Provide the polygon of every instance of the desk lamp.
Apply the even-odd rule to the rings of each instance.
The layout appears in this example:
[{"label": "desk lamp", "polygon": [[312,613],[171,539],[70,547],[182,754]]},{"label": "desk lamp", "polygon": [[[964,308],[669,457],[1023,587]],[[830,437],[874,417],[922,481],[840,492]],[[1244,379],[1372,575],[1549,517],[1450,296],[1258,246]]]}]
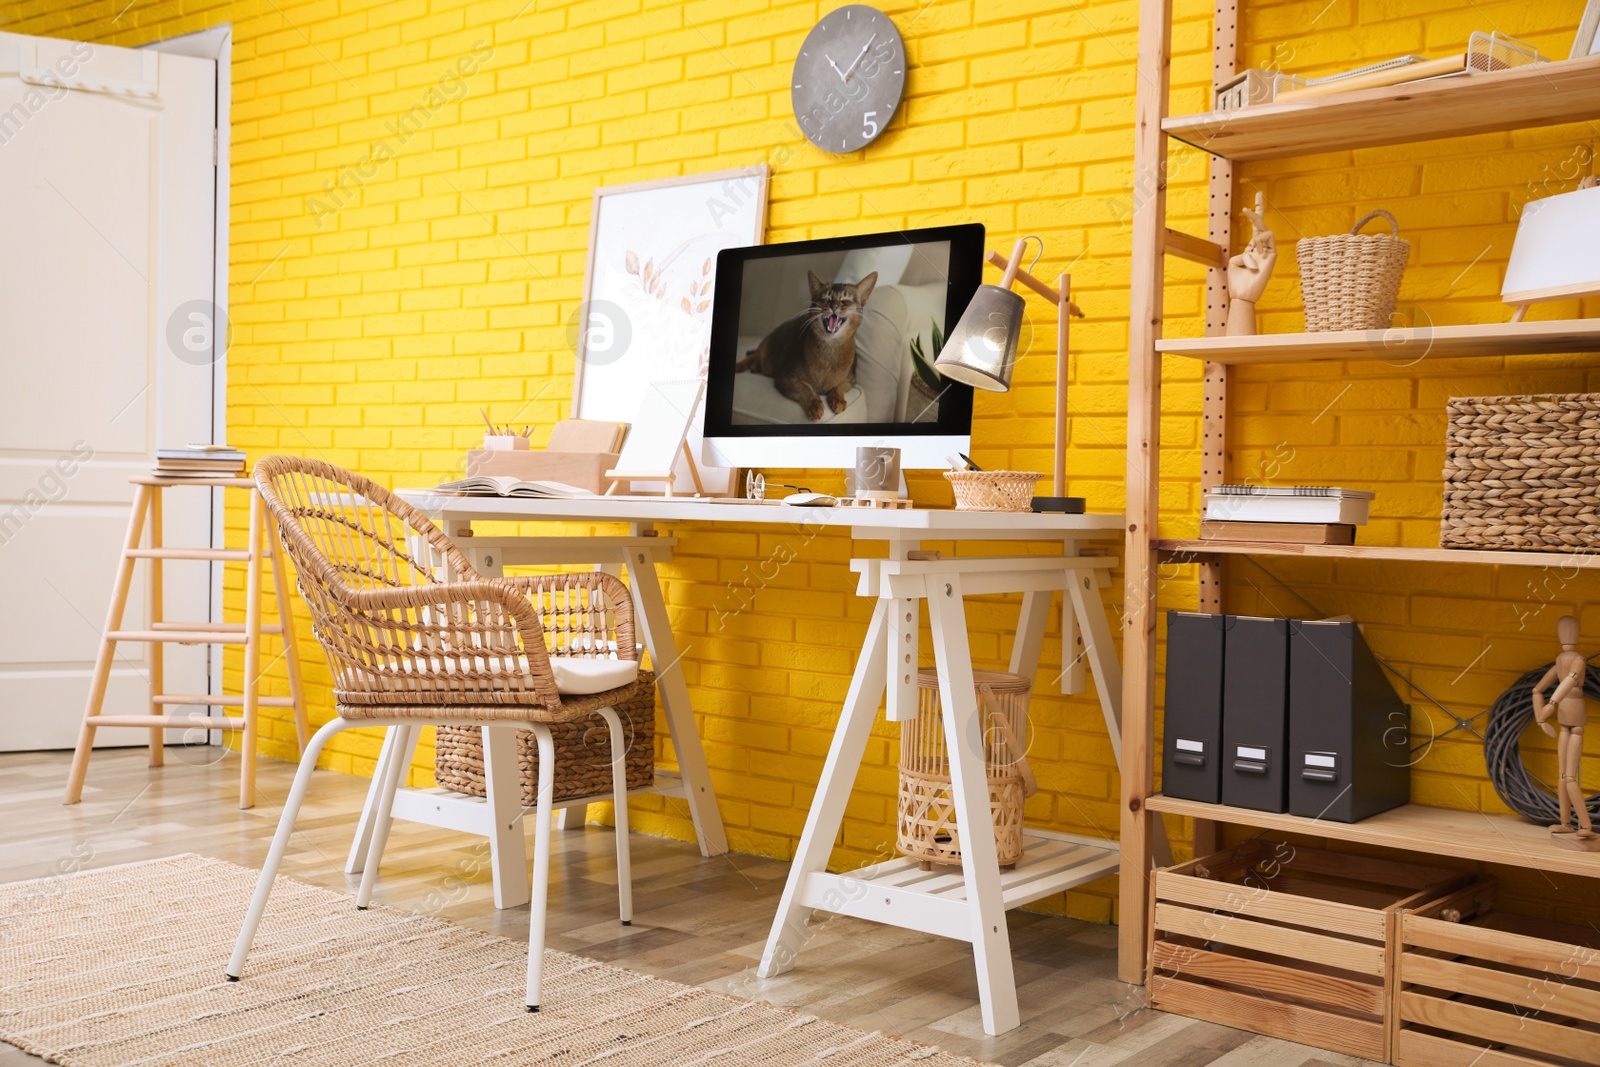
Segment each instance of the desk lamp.
[{"label": "desk lamp", "polygon": [[1065,464],[1069,322],[1070,315],[1083,316],[1082,312],[1070,299],[1070,274],[1063,273],[1054,289],[1019,267],[1028,237],[1017,240],[1009,261],[992,251],[986,260],[1004,271],[999,285],[980,285],[935,362],[935,369],[952,380],[988,391],[1004,392],[1010,389],[1025,310],[1024,298],[1010,290],[1017,280],[1058,306],[1058,322],[1053,496],[1034,496],[1031,509],[1037,512],[1083,513],[1085,498],[1065,496]]}]

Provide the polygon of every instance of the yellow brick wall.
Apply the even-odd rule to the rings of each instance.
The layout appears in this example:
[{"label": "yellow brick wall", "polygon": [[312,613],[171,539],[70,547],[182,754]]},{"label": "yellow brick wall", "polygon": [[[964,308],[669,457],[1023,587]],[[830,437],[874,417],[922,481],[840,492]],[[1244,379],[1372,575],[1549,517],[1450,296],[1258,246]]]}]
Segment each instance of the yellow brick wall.
[{"label": "yellow brick wall", "polygon": [[[1122,506],[1136,7],[1133,0],[887,1],[912,59],[906,101],[886,135],[863,154],[827,157],[798,138],[789,109],[788,68],[807,29],[835,0],[590,0],[215,2],[54,3],[0,3],[0,28],[131,45],[230,22],[235,26],[228,437],[255,456],[284,451],[324,457],[393,485],[429,484],[454,470],[475,438],[482,403],[548,425],[568,412],[573,361],[564,326],[580,298],[593,187],[767,161],[773,166],[769,242],[978,220],[999,248],[1027,232],[1045,240],[1043,276],[1069,269],[1088,320],[1074,325],[1069,489],[1105,511]],[[686,526],[667,594],[734,849],[783,857],[792,854],[868,614],[847,576],[848,540]],[[1492,318],[1517,206],[1593,139],[1590,129],[1560,129],[1308,158],[1243,168],[1242,190],[1263,189],[1285,254],[1262,306],[1264,329],[1298,330],[1291,244],[1298,235],[1339,232],[1370,205],[1393,209],[1417,247],[1402,298],[1440,323]],[[1434,540],[1444,396],[1589,386],[1581,360],[1521,358],[1513,385],[1495,361],[1263,369],[1240,374],[1233,391],[1240,477],[1275,462],[1277,478],[1375,487],[1380,493],[1368,540],[1426,544]],[[1580,582],[1531,591],[1528,571],[1282,563],[1272,569],[1323,610],[1365,620],[1373,645],[1452,707],[1480,711],[1516,673],[1543,660],[1556,613],[1582,608]],[[1247,63],[1320,73],[1408,51],[1450,52],[1474,29],[1500,28],[1564,57],[1581,5],[1490,0],[1315,0],[1253,3],[1243,22]],[[1041,692],[1033,701],[1040,793],[1028,803],[1030,821],[1089,834],[1115,832],[1116,769],[1092,692],[1071,700]],[[985,466],[1048,467],[1052,357],[1048,313],[1030,299],[1040,330],[1011,395],[978,397],[975,458]],[[1166,394],[1165,533],[1192,533],[1196,508],[1198,366],[1172,360]],[[892,843],[894,735],[880,725],[846,821],[838,864],[868,862]],[[1416,772],[1419,800],[1495,810],[1472,743],[1442,740]],[[1210,75],[1210,4],[1179,0],[1173,65],[1176,111],[1204,109]],[[1178,150],[1172,164],[1172,225],[1203,233],[1205,162]],[[980,667],[1005,664],[1015,606],[998,600],[973,606],[973,652]],[[786,541],[798,554],[746,609],[724,618],[747,562],[767,558]],[[1170,332],[1200,333],[1199,269],[1180,264],[1169,275]],[[436,90],[438,109],[391,159],[374,157],[374,140]],[[334,770],[370,774],[378,738],[347,733],[323,759]],[[1302,610],[1258,572],[1239,566],[1239,605]],[[682,838],[691,832],[681,804],[643,800],[635,825]],[[314,718],[331,715],[327,671],[302,625]],[[1103,921],[1113,916],[1105,882],[1051,906]],[[1192,573],[1175,569],[1163,587],[1163,606],[1193,605]],[[262,752],[292,759],[292,730],[274,712]],[[942,479],[913,479],[919,499],[948,501]],[[432,752],[422,750],[412,780],[428,781]],[[1061,668],[1052,638],[1041,680]],[[1517,612],[1555,598],[1519,628]],[[243,514],[229,514],[230,537],[242,537]],[[279,663],[267,689],[285,690]]]}]

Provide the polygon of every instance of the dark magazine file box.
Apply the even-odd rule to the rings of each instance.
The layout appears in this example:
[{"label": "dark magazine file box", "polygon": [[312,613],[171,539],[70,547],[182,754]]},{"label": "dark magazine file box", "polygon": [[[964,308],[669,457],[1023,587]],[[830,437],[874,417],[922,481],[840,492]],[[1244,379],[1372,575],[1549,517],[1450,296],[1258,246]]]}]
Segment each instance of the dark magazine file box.
[{"label": "dark magazine file box", "polygon": [[1162,792],[1168,796],[1210,803],[1220,803],[1223,731],[1224,641],[1226,616],[1170,610],[1167,617]]},{"label": "dark magazine file box", "polygon": [[1286,769],[1288,750],[1288,666],[1289,620],[1231,615],[1227,618],[1224,651],[1224,682],[1222,800],[1223,804],[1281,814],[1289,809]]},{"label": "dark magazine file box", "polygon": [[1409,707],[1396,692],[1386,672],[1371,651],[1356,624],[1348,620],[1295,621],[1289,641],[1289,810],[1293,815],[1350,823],[1409,802],[1410,764]]}]

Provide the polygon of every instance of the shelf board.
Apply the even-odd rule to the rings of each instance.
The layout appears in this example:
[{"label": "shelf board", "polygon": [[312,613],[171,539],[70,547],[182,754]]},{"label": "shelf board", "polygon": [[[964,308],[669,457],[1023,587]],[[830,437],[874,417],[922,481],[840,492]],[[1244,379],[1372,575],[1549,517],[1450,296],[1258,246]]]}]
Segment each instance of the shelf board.
[{"label": "shelf board", "polygon": [[1453,856],[1482,862],[1590,877],[1600,877],[1600,853],[1569,850],[1553,844],[1548,829],[1512,816],[1463,811],[1411,804],[1353,823],[1341,823],[1153,795],[1146,804],[1151,811],[1441,856]]},{"label": "shelf board", "polygon": [[1438,563],[1467,563],[1521,566],[1557,567],[1565,569],[1600,570],[1600,555],[1586,552],[1576,553],[1561,552],[1430,548],[1367,545],[1335,545],[1234,541],[1215,539],[1162,539],[1153,542],[1153,547],[1169,559],[1173,557],[1217,555],[1247,555]]},{"label": "shelf board", "polygon": [[1267,159],[1552,125],[1600,117],[1600,55],[1494,73],[1424,81],[1223,112],[1171,117],[1162,122],[1166,134],[1213,154],[1233,160]]},{"label": "shelf board", "polygon": [[[841,874],[819,872],[809,875],[801,890],[801,903],[807,907],[962,940],[972,940],[972,923],[962,867],[935,864],[930,871],[922,871],[916,858],[898,857],[866,868]],[[1011,869],[998,872],[1003,906],[1007,911],[1118,872],[1120,861],[1118,842],[1024,827],[1024,854]]]},{"label": "shelf board", "polygon": [[1600,318],[1591,319],[1439,326],[1405,329],[1162,339],[1156,343],[1157,351],[1227,364],[1253,364],[1322,361],[1384,360],[1406,368],[1425,358],[1452,358],[1583,352],[1600,352]]}]

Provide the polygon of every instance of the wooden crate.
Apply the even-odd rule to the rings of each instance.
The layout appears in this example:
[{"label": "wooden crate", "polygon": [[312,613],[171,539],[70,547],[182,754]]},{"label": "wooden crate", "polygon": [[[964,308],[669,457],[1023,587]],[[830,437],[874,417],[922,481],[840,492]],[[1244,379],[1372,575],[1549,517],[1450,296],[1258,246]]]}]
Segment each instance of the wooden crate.
[{"label": "wooden crate", "polygon": [[1575,1064],[1600,1065],[1600,930],[1495,911],[1495,883],[1485,879],[1400,917],[1398,964],[1395,985],[1393,1063],[1409,1067],[1535,1067]]},{"label": "wooden crate", "polygon": [[1327,851],[1257,839],[1239,847],[1155,873],[1153,927],[1148,986],[1150,1007],[1373,1060],[1388,1061],[1390,1051],[1391,974],[1401,911],[1425,904],[1470,881],[1470,875],[1432,867]]}]

